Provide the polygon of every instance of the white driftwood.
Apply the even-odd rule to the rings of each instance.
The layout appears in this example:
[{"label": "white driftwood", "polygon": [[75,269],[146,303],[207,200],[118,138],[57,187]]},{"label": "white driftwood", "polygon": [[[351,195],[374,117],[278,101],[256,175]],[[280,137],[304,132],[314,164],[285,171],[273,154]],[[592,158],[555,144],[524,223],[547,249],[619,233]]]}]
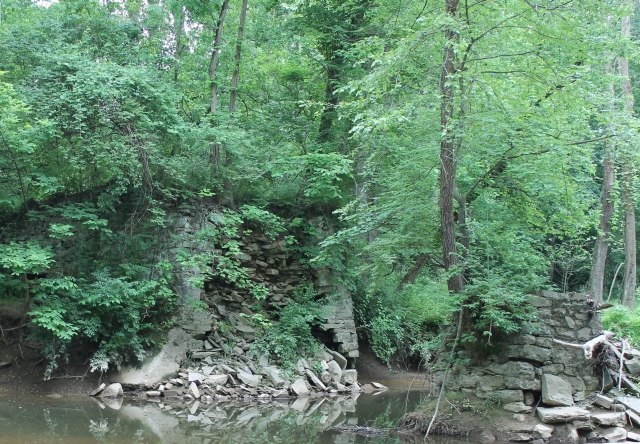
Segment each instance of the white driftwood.
[{"label": "white driftwood", "polygon": [[593,354],[596,346],[603,343],[607,343],[611,348],[617,351],[613,345],[608,342],[614,337],[614,333],[609,331],[604,331],[602,334],[590,340],[583,344],[577,344],[554,339],[553,338],[553,342],[561,345],[573,348],[582,349],[584,353],[585,359],[589,360],[594,358]]},{"label": "white driftwood", "polygon": [[624,361],[624,357],[626,341],[623,338],[621,341],[621,350],[619,358],[619,365],[618,386],[618,390],[620,390],[622,385],[623,376]]}]

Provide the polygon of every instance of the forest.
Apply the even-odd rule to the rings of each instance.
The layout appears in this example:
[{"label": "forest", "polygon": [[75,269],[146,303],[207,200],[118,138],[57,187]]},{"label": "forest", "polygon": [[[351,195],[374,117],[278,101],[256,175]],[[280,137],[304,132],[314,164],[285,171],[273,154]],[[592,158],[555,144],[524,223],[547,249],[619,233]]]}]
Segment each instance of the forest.
[{"label": "forest", "polygon": [[[604,314],[609,327],[640,343],[640,313],[635,311],[637,263],[636,218],[640,164],[640,122],[635,113],[640,50],[637,5],[629,0],[0,0],[0,341],[31,338],[41,344],[53,370],[78,343],[92,347],[91,370],[102,370],[141,358],[159,339],[157,333],[171,324],[178,301],[162,239],[171,215],[182,204],[196,202],[225,214],[217,236],[232,237],[236,224],[256,224],[278,236],[305,238],[296,245],[314,267],[330,265],[352,293],[359,334],[382,361],[413,362],[437,354],[445,341],[443,327],[463,319],[463,342],[485,347],[496,337],[518,332],[532,312],[527,295],[541,289],[588,292],[596,303],[616,304]],[[294,323],[313,323],[315,304],[300,304]],[[319,217],[331,221],[333,232],[321,237],[313,223]],[[224,271],[230,280],[240,273],[231,262]],[[280,335],[296,335],[296,329],[282,330]]]}]

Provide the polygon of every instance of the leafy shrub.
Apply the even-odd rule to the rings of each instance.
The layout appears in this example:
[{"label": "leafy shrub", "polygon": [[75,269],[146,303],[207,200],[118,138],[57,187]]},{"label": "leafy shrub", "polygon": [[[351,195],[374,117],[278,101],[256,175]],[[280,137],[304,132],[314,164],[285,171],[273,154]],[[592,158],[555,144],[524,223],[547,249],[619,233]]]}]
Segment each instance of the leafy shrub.
[{"label": "leafy shrub", "polygon": [[526,301],[526,295],[515,286],[512,281],[507,282],[504,276],[488,274],[482,278],[475,279],[466,289],[466,307],[469,311],[474,323],[475,332],[485,339],[490,345],[492,336],[497,333],[512,334],[520,330],[523,322],[529,317],[529,310]]},{"label": "leafy shrub", "polygon": [[258,341],[256,348],[277,358],[284,367],[292,367],[300,357],[313,354],[318,348],[318,342],[312,333],[312,328],[320,324],[322,318],[321,303],[315,300],[316,294],[312,286],[308,284],[299,287],[294,293],[292,301],[278,311],[276,320],[270,323],[265,323],[263,316],[256,320],[265,331],[264,336]]},{"label": "leafy shrub", "polygon": [[66,352],[72,344],[92,344],[95,350],[90,360],[90,370],[104,372],[111,366],[119,366],[125,362],[139,362],[145,357],[145,350],[157,344],[159,328],[168,323],[176,302],[175,296],[169,285],[167,264],[162,263],[151,269],[132,267],[122,276],[113,276],[107,269],[95,272],[91,280],[74,279],[69,277],[42,279],[38,285],[33,309],[29,313],[34,325],[38,327],[37,335],[48,345],[45,352],[49,361],[46,376],[50,376],[61,360],[66,358]]},{"label": "leafy shrub", "polygon": [[633,310],[621,305],[617,305],[604,311],[602,318],[604,328],[613,332],[617,335],[615,336],[628,338],[631,343],[635,346],[640,346],[640,309]]},{"label": "leafy shrub", "polygon": [[448,294],[444,283],[426,278],[422,278],[400,290],[397,289],[397,284],[389,279],[379,286],[377,292],[355,292],[354,297],[354,307],[357,322],[376,356],[387,364],[394,358],[403,359],[414,357],[428,361],[434,350],[434,339],[438,334],[441,325],[449,323],[453,312],[457,306],[457,300]]}]

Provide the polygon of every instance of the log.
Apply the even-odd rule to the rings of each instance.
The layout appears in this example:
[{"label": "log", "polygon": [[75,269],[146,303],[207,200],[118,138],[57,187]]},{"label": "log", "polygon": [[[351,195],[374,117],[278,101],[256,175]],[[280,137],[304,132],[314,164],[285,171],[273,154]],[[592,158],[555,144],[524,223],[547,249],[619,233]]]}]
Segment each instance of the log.
[{"label": "log", "polygon": [[604,343],[608,345],[618,353],[617,349],[608,341],[614,337],[614,333],[609,331],[604,331],[602,334],[590,340],[583,344],[578,344],[562,341],[557,339],[553,339],[553,342],[561,345],[573,348],[582,349],[584,353],[585,359],[589,360],[594,358],[593,354],[595,349],[597,345]]}]

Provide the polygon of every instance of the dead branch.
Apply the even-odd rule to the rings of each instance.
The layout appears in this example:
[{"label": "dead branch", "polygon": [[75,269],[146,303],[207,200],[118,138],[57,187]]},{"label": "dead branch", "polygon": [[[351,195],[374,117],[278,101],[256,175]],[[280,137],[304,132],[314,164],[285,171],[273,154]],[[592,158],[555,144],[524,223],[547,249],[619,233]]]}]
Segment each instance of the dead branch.
[{"label": "dead branch", "polygon": [[594,351],[598,345],[605,344],[609,346],[617,352],[617,349],[608,341],[614,337],[614,333],[609,331],[604,331],[602,334],[590,340],[583,344],[579,344],[571,343],[563,341],[557,339],[553,339],[553,342],[561,345],[573,348],[582,349],[584,353],[585,359],[589,360],[594,358]]}]

